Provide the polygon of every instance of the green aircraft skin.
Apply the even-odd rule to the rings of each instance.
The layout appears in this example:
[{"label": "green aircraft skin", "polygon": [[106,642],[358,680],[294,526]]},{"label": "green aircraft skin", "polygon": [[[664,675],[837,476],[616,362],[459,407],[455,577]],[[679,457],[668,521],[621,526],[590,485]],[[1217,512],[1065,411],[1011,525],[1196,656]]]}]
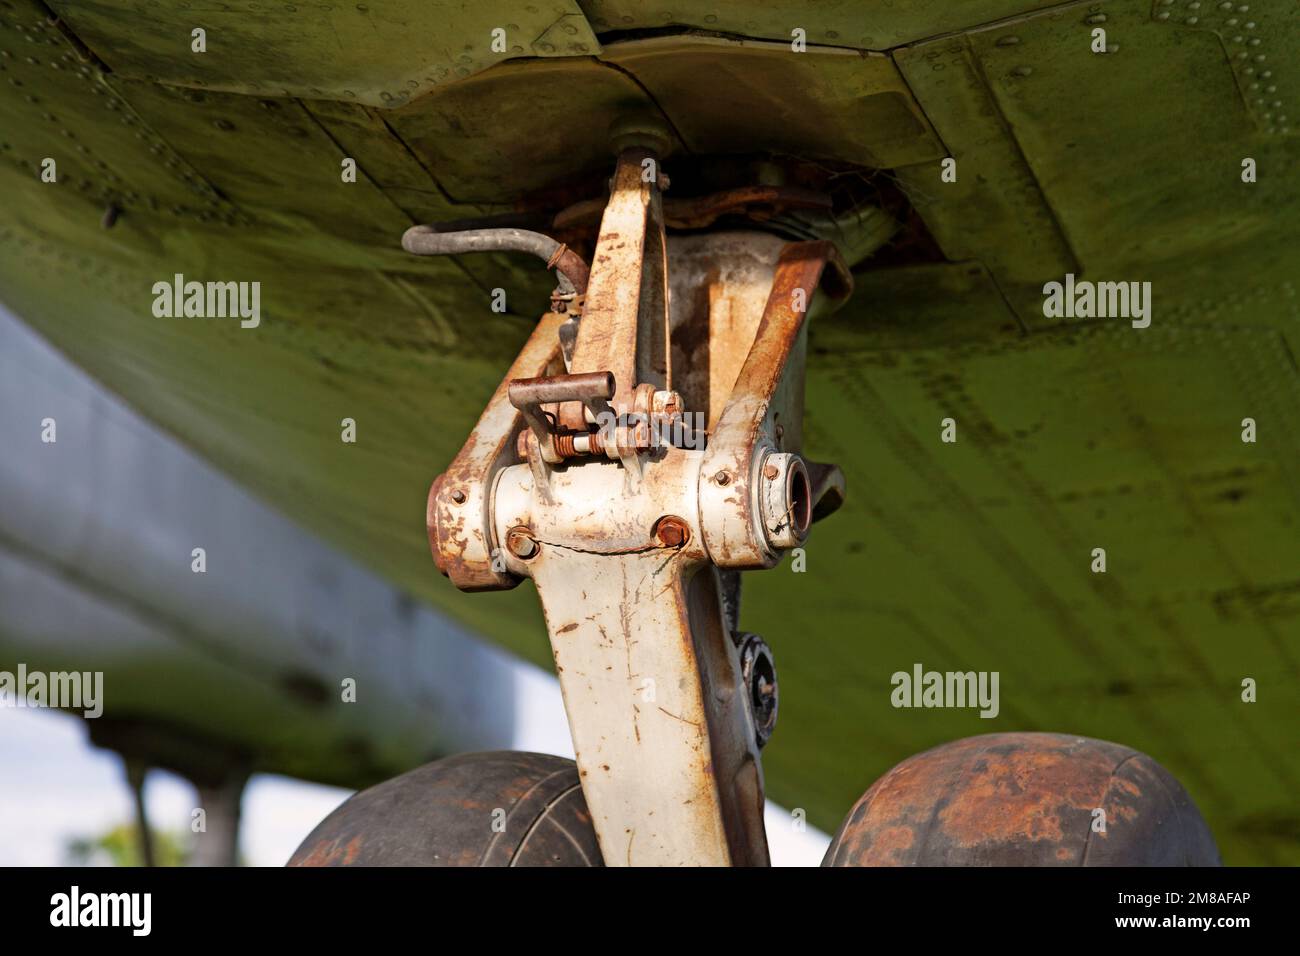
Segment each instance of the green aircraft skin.
[{"label": "green aircraft skin", "polygon": [[[747,578],[741,622],[774,646],[782,690],[780,725],[763,758],[769,795],[829,831],[874,779],[902,758],[958,737],[1004,730],[1054,730],[1118,741],[1153,755],[1188,787],[1230,864],[1300,864],[1300,543],[1300,373],[1298,369],[1300,12],[1289,2],[910,0],[812,3],[715,0],[680,7],[623,0],[279,2],[0,0],[0,300],[114,392],[256,493],[389,578],[529,660],[549,667],[550,649],[532,586],[501,594],[462,595],[434,571],[423,526],[426,490],[460,446],[546,301],[552,279],[535,259],[501,255],[417,260],[397,244],[408,225],[503,211],[555,185],[609,174],[608,124],[631,108],[661,114],[679,142],[663,168],[700,154],[769,153],[888,171],[939,251],[928,260],[861,262],[851,302],[810,329],[806,453],[842,465],[850,488],[845,508],[813,531],[802,574],[786,563]],[[1001,713],[892,707],[892,673],[926,670],[999,672]],[[185,279],[261,281],[262,322],[154,316],[154,283]],[[1081,281],[1150,282],[1150,327],[1115,318],[1046,317],[1043,285],[1071,274]],[[259,728],[219,686],[174,687],[150,678],[122,706],[228,714],[231,735],[255,744]],[[391,756],[382,768],[294,764],[295,773],[359,785],[404,768]],[[342,419],[356,420],[357,442],[340,441]],[[505,289],[508,312],[491,311],[492,289]]]}]

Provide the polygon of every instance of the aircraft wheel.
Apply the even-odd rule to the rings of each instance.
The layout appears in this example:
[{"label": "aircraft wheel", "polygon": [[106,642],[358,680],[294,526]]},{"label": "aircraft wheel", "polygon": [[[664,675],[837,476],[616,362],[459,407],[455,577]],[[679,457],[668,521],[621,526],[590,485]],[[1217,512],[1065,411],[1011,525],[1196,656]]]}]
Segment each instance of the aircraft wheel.
[{"label": "aircraft wheel", "polygon": [[880,778],[851,809],[828,850],[822,866],[1221,866],[1219,854],[1207,825],[1179,782],[1149,756],[1115,743],[1068,735],[1041,733],[1006,733],[964,738],[906,759]]},{"label": "aircraft wheel", "polygon": [[352,796],[317,826],[290,859],[289,866],[603,866],[602,859],[573,760],[524,752],[488,752],[454,756],[425,765]]}]

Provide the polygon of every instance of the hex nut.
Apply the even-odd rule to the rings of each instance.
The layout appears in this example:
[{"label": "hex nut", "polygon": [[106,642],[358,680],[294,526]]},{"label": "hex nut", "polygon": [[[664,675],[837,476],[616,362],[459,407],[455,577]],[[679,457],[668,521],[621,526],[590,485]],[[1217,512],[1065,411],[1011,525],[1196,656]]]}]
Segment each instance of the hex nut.
[{"label": "hex nut", "polygon": [[674,515],[666,515],[656,521],[653,531],[655,538],[665,547],[676,549],[682,548],[690,539],[690,528],[683,519]]}]

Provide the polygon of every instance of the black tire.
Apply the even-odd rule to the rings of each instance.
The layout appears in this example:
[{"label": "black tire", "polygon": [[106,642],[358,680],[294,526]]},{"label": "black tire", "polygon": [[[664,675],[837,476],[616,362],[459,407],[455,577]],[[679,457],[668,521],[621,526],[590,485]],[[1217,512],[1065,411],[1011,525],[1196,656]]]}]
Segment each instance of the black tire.
[{"label": "black tire", "polygon": [[488,752],[455,756],[431,763],[352,796],[317,826],[290,859],[289,866],[603,866],[574,761],[554,756],[517,752]]}]

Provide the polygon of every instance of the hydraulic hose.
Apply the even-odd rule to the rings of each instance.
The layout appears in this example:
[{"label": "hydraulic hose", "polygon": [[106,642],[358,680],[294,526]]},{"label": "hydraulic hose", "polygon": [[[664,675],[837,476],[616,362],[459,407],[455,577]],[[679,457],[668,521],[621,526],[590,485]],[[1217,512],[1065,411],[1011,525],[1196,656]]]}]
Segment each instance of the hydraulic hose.
[{"label": "hydraulic hose", "polygon": [[[542,233],[518,228],[480,228],[441,232],[436,225],[416,225],[407,230],[402,238],[402,246],[407,252],[417,255],[445,255],[480,252],[517,251],[530,253],[546,261],[548,268],[555,268],[561,278],[561,291],[585,294],[589,275],[589,267],[583,259],[565,245]],[[562,288],[566,282],[570,288]]]}]

